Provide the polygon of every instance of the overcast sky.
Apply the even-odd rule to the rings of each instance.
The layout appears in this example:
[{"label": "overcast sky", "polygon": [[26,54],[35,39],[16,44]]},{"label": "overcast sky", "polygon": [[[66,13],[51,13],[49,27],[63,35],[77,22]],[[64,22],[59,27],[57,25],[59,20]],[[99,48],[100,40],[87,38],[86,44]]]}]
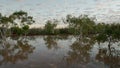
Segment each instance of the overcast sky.
[{"label": "overcast sky", "polygon": [[11,14],[12,12],[16,11],[23,10],[27,12],[32,16],[35,18],[37,24],[38,23],[44,24],[43,22],[46,20],[57,18],[55,19],[61,19],[61,18],[66,16],[68,14],[76,15],[77,16],[81,14],[87,14],[91,16],[96,16],[98,20],[98,21],[102,21],[106,22],[111,21],[118,21],[120,18],[120,0],[0,0],[0,12],[5,15]]}]

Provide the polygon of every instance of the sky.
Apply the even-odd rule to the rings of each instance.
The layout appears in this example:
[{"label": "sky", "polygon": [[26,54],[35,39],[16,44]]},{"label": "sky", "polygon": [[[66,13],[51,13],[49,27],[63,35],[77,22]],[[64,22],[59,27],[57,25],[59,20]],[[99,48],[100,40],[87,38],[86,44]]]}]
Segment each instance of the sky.
[{"label": "sky", "polygon": [[113,22],[118,22],[120,19],[120,0],[0,0],[0,13],[2,13],[4,15],[8,15],[16,11],[22,10],[28,12],[29,15],[33,16],[36,22],[37,23],[41,24],[45,24],[46,19],[47,20],[56,19],[61,20],[61,18],[65,18],[67,16],[65,15],[71,14],[77,16],[81,15],[82,14],[89,14],[87,15],[96,17],[98,22],[108,22],[106,23]]}]

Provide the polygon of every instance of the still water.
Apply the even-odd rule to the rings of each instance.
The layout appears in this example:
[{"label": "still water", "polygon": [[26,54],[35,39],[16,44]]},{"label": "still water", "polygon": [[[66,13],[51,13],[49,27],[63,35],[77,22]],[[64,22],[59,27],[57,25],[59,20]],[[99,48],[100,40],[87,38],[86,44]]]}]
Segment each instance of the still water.
[{"label": "still water", "polygon": [[94,40],[94,38],[87,38],[80,40],[73,36],[28,36],[26,39],[21,37],[19,39],[18,37],[8,38],[8,43],[6,43],[3,47],[1,43],[0,50],[0,68],[120,68],[120,42],[114,42],[113,44],[112,42],[110,47],[108,47],[109,42],[105,42],[99,43]]}]

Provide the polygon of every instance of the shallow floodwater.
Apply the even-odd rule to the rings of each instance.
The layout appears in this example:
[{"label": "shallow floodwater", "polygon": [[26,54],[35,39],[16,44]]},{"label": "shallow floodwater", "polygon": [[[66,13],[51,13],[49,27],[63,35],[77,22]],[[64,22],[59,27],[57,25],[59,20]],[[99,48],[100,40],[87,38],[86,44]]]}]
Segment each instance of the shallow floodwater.
[{"label": "shallow floodwater", "polygon": [[25,39],[19,38],[13,37],[15,38],[8,38],[9,44],[3,47],[1,43],[0,50],[0,68],[120,68],[120,42],[114,43],[109,47],[108,48],[108,43],[110,42],[99,43],[99,44],[94,40],[87,38],[83,40],[79,40],[77,39],[73,36],[30,36]]}]

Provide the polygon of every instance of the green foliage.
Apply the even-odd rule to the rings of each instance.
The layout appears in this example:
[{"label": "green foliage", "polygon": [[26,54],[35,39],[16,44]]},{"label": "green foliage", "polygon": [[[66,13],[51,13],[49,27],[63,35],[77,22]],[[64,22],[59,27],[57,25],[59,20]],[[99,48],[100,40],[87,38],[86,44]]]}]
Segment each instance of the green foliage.
[{"label": "green foliage", "polygon": [[107,24],[101,25],[97,25],[97,27],[101,27],[97,30],[99,30],[97,38],[98,41],[102,40],[107,41],[116,41],[120,40],[120,24],[116,24],[112,23],[114,24]]},{"label": "green foliage", "polygon": [[29,35],[45,35],[46,34],[44,29],[38,28],[31,28],[33,29],[29,29],[28,32]]},{"label": "green foliage", "polygon": [[0,23],[1,27],[0,25],[1,30],[0,28],[0,33],[3,39],[4,38],[5,39],[7,34],[9,33],[7,32],[12,33],[19,35],[25,34],[26,35],[28,33],[29,25],[33,23],[34,23],[33,17],[29,16],[28,16],[27,12],[21,11],[17,11],[8,16],[2,16],[2,14],[0,14]]},{"label": "green foliage", "polygon": [[23,34],[23,30],[21,28],[17,27],[12,27],[11,29],[13,33],[13,34],[22,35]]},{"label": "green foliage", "polygon": [[[23,27],[25,25],[29,25],[34,23],[35,21],[34,22],[33,17],[29,16],[28,16],[27,12],[21,11],[18,11],[14,12],[14,13],[10,15],[10,18],[14,21],[14,25],[18,26],[19,27]],[[17,23],[16,21],[17,19]]]},{"label": "green foliage", "polygon": [[30,26],[26,25],[25,26],[21,28],[17,27],[12,27],[11,29],[13,33],[13,34],[20,35],[24,35],[22,34],[26,35],[24,34],[28,33],[29,27]]},{"label": "green foliage", "polygon": [[107,36],[104,34],[99,34],[96,38],[98,42],[103,42],[107,41]]},{"label": "green foliage", "polygon": [[[10,15],[10,18],[13,22],[13,26],[12,27],[17,27],[18,34],[21,34],[18,32],[22,32],[20,33],[26,35],[28,33],[29,25],[33,24],[35,21],[34,22],[33,17],[29,16],[28,16],[27,12],[21,11],[18,11],[14,12],[14,13]],[[17,20],[17,21],[16,22],[16,20]],[[17,28],[15,28],[15,29],[16,29]],[[18,28],[19,28],[19,29],[18,30]]]},{"label": "green foliage", "polygon": [[[116,23],[111,24],[107,24],[101,23],[95,24],[95,18],[91,18],[87,15],[81,15],[77,17],[76,16],[68,15],[67,15],[65,20],[63,21],[68,24],[68,27],[66,28],[60,28],[58,29],[56,28],[57,24],[58,21],[56,20],[48,20],[45,25],[44,29],[38,28],[40,29],[29,29],[29,25],[30,25],[35,22],[33,19],[33,17],[29,16],[27,12],[21,11],[17,11],[8,16],[3,16],[0,12],[0,34],[4,39],[7,37],[4,37],[10,34],[8,33],[11,33],[19,35],[27,35],[25,34],[34,35],[38,35],[42,34],[43,35],[47,34],[49,35],[66,34],[79,35],[83,36],[87,36],[91,34],[94,34],[96,36],[96,40],[101,41],[101,40],[103,41],[118,40],[116,41],[120,40],[120,24],[114,24]],[[10,28],[12,29],[9,29]]]},{"label": "green foliage", "polygon": [[30,28],[29,27],[28,24],[27,26],[26,24],[25,26],[21,28],[26,31]]},{"label": "green foliage", "polygon": [[4,15],[0,14],[0,35],[2,39],[4,39],[5,42],[6,37],[9,36],[10,33],[9,28],[12,23],[12,20],[8,17],[10,16],[6,17],[8,16],[2,16]]},{"label": "green foliage", "polygon": [[56,23],[49,20],[48,20],[45,25],[44,29],[47,34],[54,34],[55,28],[57,25]]},{"label": "green foliage", "polygon": [[82,15],[78,17],[73,16],[69,15],[67,15],[66,20],[65,22],[69,24],[69,28],[70,30],[68,31],[73,32],[75,33],[73,34],[84,34],[84,35],[89,33],[89,32],[93,30],[93,28],[95,25],[94,19],[92,18],[90,18],[86,15]]},{"label": "green foliage", "polygon": [[108,26],[103,23],[99,23],[97,24],[96,25],[95,29],[96,33],[102,33],[105,29],[106,26]]},{"label": "green foliage", "polygon": [[57,29],[59,30],[59,34],[63,34],[64,35],[69,34],[73,34],[71,30],[71,33],[69,30],[71,29],[65,28],[60,28],[62,29]]},{"label": "green foliage", "polygon": [[29,27],[30,26],[26,25],[22,27],[23,33],[26,34],[28,33]]}]

